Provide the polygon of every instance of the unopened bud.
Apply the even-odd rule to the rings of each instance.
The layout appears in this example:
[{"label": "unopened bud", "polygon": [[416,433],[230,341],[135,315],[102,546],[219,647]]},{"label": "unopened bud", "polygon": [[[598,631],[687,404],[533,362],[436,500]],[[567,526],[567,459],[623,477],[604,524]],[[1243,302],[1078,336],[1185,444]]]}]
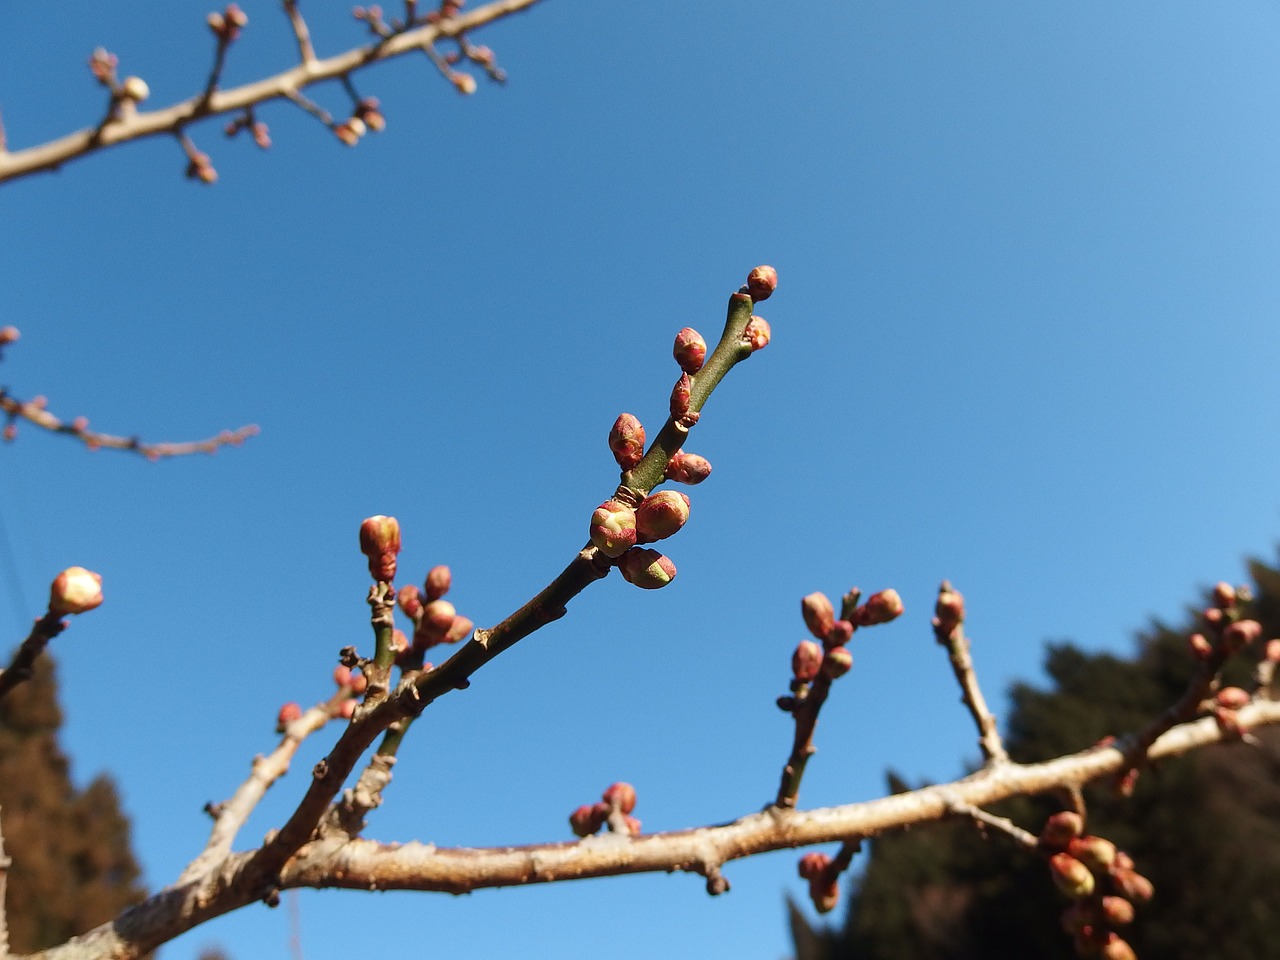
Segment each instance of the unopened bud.
[{"label": "unopened bud", "polygon": [[839,903],[839,887],[835,881],[811,881],[809,885],[809,896],[817,912],[824,914],[831,912]]},{"label": "unopened bud", "polygon": [[845,646],[837,646],[826,651],[822,665],[822,673],[833,680],[845,675],[852,668],[853,660],[851,652]]},{"label": "unopened bud", "polygon": [[572,812],[569,819],[572,830],[578,837],[585,837],[596,833],[604,823],[608,812],[607,808],[602,809],[602,804],[583,805]]},{"label": "unopened bud", "polygon": [[704,365],[707,351],[707,344],[703,337],[693,328],[687,327],[679,331],[674,341],[673,354],[675,359],[685,373],[694,374]]},{"label": "unopened bud", "polygon": [[1251,699],[1250,693],[1239,687],[1229,686],[1218,691],[1215,697],[1216,704],[1224,708],[1237,710],[1247,705]]},{"label": "unopened bud", "polygon": [[1130,900],[1144,902],[1150,901],[1154,893],[1153,885],[1148,879],[1130,868],[1125,869],[1113,868],[1111,872],[1112,882],[1123,896]]},{"label": "unopened bud", "polygon": [[712,468],[708,460],[698,455],[679,451],[671,458],[665,470],[665,476],[670,480],[690,485],[695,485],[703,481],[710,473]]},{"label": "unopened bud", "polygon": [[824,639],[824,645],[829,649],[847,644],[854,633],[854,624],[847,620],[841,619],[835,621]]},{"label": "unopened bud", "polygon": [[399,521],[392,517],[377,515],[363,521],[360,528],[360,549],[368,558],[369,571],[374,580],[388,583],[394,580],[396,569],[396,557],[401,548]]},{"label": "unopened bud", "polygon": [[823,878],[833,859],[826,853],[815,851],[803,855],[798,862],[798,872],[801,879],[811,880]]},{"label": "unopened bud", "polygon": [[635,545],[637,539],[636,518],[635,512],[628,506],[620,501],[609,500],[599,506],[592,515],[589,531],[591,542],[607,557],[616,558],[624,554],[627,550]]},{"label": "unopened bud", "polygon": [[1104,896],[1101,900],[1101,911],[1104,921],[1110,925],[1121,926],[1131,923],[1134,917],[1134,908],[1132,903],[1122,897],[1116,896]]},{"label": "unopened bud", "polygon": [[963,622],[965,615],[964,599],[961,593],[953,589],[948,581],[943,581],[939,589],[939,593],[935,608],[935,615],[933,622],[935,629],[944,636],[950,636],[956,628]]},{"label": "unopened bud", "polygon": [[625,782],[617,782],[612,784],[603,792],[602,801],[611,807],[615,805],[624,814],[631,814],[636,804],[636,792],[633,786]]},{"label": "unopened bud", "polygon": [[806,625],[815,638],[822,640],[826,638],[835,621],[834,610],[832,603],[822,592],[814,592],[802,598],[802,615]]},{"label": "unopened bud", "polygon": [[424,592],[427,601],[433,601],[446,595],[450,589],[452,581],[450,568],[445,565],[437,565],[430,569],[425,579]]},{"label": "unopened bud", "polygon": [[131,76],[123,80],[120,86],[120,93],[123,98],[139,103],[145,101],[149,96],[149,86],[140,77]]},{"label": "unopened bud", "polygon": [[1049,858],[1050,873],[1054,883],[1063,894],[1072,899],[1079,899],[1089,896],[1094,890],[1095,882],[1093,874],[1083,862],[1066,853],[1058,853]]},{"label": "unopened bud", "polygon": [[337,710],[337,716],[342,719],[350,720],[354,715],[357,705],[357,700],[349,698],[340,703]]},{"label": "unopened bud", "polygon": [[441,642],[453,625],[456,615],[456,608],[448,601],[441,599],[424,604],[422,618],[414,638],[415,646],[421,648]]},{"label": "unopened bud", "polygon": [[207,23],[213,33],[220,36],[223,34],[226,28],[226,22],[221,13],[213,12],[207,15]]},{"label": "unopened bud", "polygon": [[1089,835],[1076,838],[1070,841],[1067,847],[1067,852],[1093,870],[1104,872],[1108,871],[1114,863],[1116,852],[1116,847],[1112,842],[1101,837]]},{"label": "unopened bud", "polygon": [[1188,638],[1188,645],[1193,655],[1200,660],[1207,660],[1213,653],[1214,648],[1211,642],[1201,633],[1193,633]]},{"label": "unopened bud", "polygon": [[645,589],[655,589],[663,587],[673,580],[676,575],[676,567],[669,558],[654,550],[639,548],[633,548],[624,553],[618,566],[623,576],[628,582]]},{"label": "unopened bud", "polygon": [[807,683],[815,679],[821,670],[824,656],[822,647],[817,643],[811,640],[805,640],[800,642],[792,656],[792,668],[795,679],[802,683]]},{"label": "unopened bud", "polygon": [[344,665],[340,665],[334,668],[333,678],[336,685],[341,688],[349,686],[352,678],[352,672],[350,668]]},{"label": "unopened bud", "polygon": [[477,88],[477,83],[474,77],[469,74],[460,72],[451,72],[448,77],[450,81],[461,94],[466,95],[471,95],[475,93]]},{"label": "unopened bud", "polygon": [[17,327],[11,326],[6,326],[0,329],[0,345],[6,345],[17,341],[20,337],[20,333]]},{"label": "unopened bud", "polygon": [[414,585],[406,585],[397,592],[397,603],[402,612],[412,620],[416,622],[421,618],[423,609],[423,599],[421,591]]},{"label": "unopened bud", "polygon": [[636,417],[628,413],[623,413],[616,420],[610,432],[608,443],[616,461],[622,470],[630,470],[640,463],[644,455],[645,439],[644,427]]},{"label": "unopened bud", "polygon": [[1129,944],[1113,932],[1110,932],[1107,941],[1100,946],[1098,953],[1099,960],[1137,960],[1135,951]]},{"label": "unopened bud", "polygon": [[1048,817],[1039,837],[1040,842],[1044,847],[1055,850],[1064,850],[1070,842],[1082,835],[1084,826],[1084,821],[1080,814],[1073,811],[1060,811]]},{"label": "unopened bud", "polygon": [[1258,621],[1250,619],[1243,619],[1235,622],[1227,626],[1223,632],[1223,645],[1229,653],[1239,652],[1262,635],[1262,627]]},{"label": "unopened bud", "polygon": [[368,678],[363,672],[352,674],[349,685],[354,695],[361,695],[368,689]]},{"label": "unopened bud", "polygon": [[1214,587],[1212,593],[1212,602],[1220,609],[1227,609],[1232,607],[1236,604],[1237,596],[1235,588],[1230,584],[1224,581],[1220,581]]},{"label": "unopened bud", "polygon": [[646,498],[635,511],[636,543],[653,542],[667,538],[679,531],[688,520],[690,512],[690,500],[687,495],[673,490],[663,490]]},{"label": "unopened bud", "polygon": [[277,720],[279,726],[283,727],[300,718],[303,712],[301,706],[295,702],[290,702],[283,705],[279,710]]},{"label": "unopened bud", "polygon": [[878,625],[892,621],[902,614],[904,609],[902,601],[896,590],[887,589],[871,595],[858,611],[858,620],[860,625],[865,626]]},{"label": "unopened bud", "polygon": [[1225,739],[1237,739],[1243,736],[1247,729],[1241,722],[1237,710],[1218,707],[1214,710],[1213,714],[1216,725]]},{"label": "unopened bud", "polygon": [[769,344],[771,337],[771,328],[767,321],[760,316],[752,315],[743,332],[742,338],[751,348],[753,352],[759,351]]},{"label": "unopened bud", "polygon": [[456,643],[471,636],[474,630],[474,624],[472,620],[464,616],[456,616],[443,638],[442,642],[448,644]]},{"label": "unopened bud", "polygon": [[642,831],[642,822],[633,816],[627,815],[624,818],[626,831],[630,836],[635,837],[640,836]]},{"label": "unopened bud", "polygon": [[62,571],[51,584],[49,606],[49,611],[57,617],[86,612],[97,607],[103,602],[102,581],[101,576],[82,567],[74,566]]},{"label": "unopened bud", "polygon": [[747,281],[748,290],[753,300],[758,302],[768,299],[776,289],[778,282],[777,272],[772,266],[762,265],[753,269],[748,276]]},{"label": "unopened bud", "polygon": [[688,415],[691,398],[691,381],[688,373],[683,373],[675,385],[671,394],[669,407],[671,416],[676,419],[680,419]]},{"label": "unopened bud", "polygon": [[364,132],[365,125],[356,118],[350,118],[334,125],[333,132],[341,142],[348,146],[356,146]]},{"label": "unopened bud", "polygon": [[1265,659],[1273,663],[1280,663],[1280,638],[1273,638],[1267,642],[1265,649]]}]

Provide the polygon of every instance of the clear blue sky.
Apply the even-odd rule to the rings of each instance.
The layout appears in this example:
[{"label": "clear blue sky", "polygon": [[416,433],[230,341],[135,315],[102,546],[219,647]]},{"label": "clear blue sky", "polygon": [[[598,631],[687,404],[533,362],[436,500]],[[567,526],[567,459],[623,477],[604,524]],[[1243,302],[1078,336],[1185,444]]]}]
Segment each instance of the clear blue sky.
[{"label": "clear blue sky", "polygon": [[[1203,584],[1242,577],[1245,555],[1272,557],[1280,525],[1280,377],[1280,16],[1273,4],[1113,3],[590,3],[550,0],[475,37],[495,48],[511,82],[460,98],[419,57],[369,70],[358,85],[383,100],[390,127],[352,151],[290,106],[264,110],[276,145],[265,155],[208,123],[195,134],[222,176],[213,189],[183,181],[181,152],[169,139],[128,146],[0,189],[0,319],[23,329],[0,381],[104,430],[181,440],[256,421],[264,432],[241,450],[155,465],[26,430],[0,453],[0,513],[21,569],[3,580],[0,626],[17,642],[57,569],[81,563],[104,574],[108,602],[56,641],[76,777],[108,769],[120,784],[149,884],[170,882],[207,836],[201,804],[227,796],[273,739],[278,705],[322,698],[339,647],[369,642],[357,524],[367,514],[394,513],[404,525],[403,582],[449,562],[459,609],[483,625],[499,621],[557,572],[583,540],[589,514],[617,482],[604,436],[623,409],[657,427],[676,371],[668,350],[680,326],[718,333],[726,297],[757,262],[777,265],[782,286],[765,308],[775,342],[725,381],[688,443],[716,467],[669,552],[681,571],[670,589],[643,594],[613,576],[577,600],[566,618],[503,656],[417,726],[369,836],[474,846],[565,838],[567,813],[617,778],[633,781],[647,830],[731,820],[771,799],[791,732],[772,700],[785,689],[803,593],[896,586],[908,615],[856,639],[855,665],[824,713],[803,807],[877,797],[888,766],[911,778],[951,778],[976,754],[973,731],[927,624],[938,580],[948,576],[966,594],[983,684],[998,705],[1015,679],[1036,679],[1047,639],[1123,651],[1151,617],[1175,618]],[[427,956],[779,958],[789,950],[782,895],[803,893],[788,852],[728,866],[731,894],[709,901],[697,877],[657,876],[450,896],[303,892],[299,898],[306,960],[348,958],[366,936],[418,937]],[[93,123],[103,100],[82,62],[101,43],[164,104],[191,94],[204,79],[211,46],[202,3],[120,0],[115,3],[0,7],[0,107],[14,148]],[[165,960],[188,960],[215,941],[239,959],[287,955],[288,913],[255,906],[167,946]],[[276,3],[248,0],[249,28],[228,62],[231,83],[286,67],[292,46]],[[282,820],[323,746],[317,739],[247,827],[249,842]],[[304,2],[322,55],[359,40],[347,16]]]}]

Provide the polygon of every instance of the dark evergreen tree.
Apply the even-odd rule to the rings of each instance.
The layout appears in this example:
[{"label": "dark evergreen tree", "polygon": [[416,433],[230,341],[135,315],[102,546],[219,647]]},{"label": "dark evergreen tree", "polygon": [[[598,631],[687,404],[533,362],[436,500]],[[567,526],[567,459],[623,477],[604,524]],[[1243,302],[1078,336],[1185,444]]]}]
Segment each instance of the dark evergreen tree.
[{"label": "dark evergreen tree", "polygon": [[[1155,900],[1139,907],[1137,922],[1125,935],[1143,960],[1266,960],[1280,953],[1280,731],[1269,728],[1256,732],[1257,745],[1234,743],[1199,751],[1144,770],[1132,798],[1118,799],[1105,783],[1087,789],[1090,831],[1109,838],[1135,858],[1139,871],[1155,883]],[[1044,862],[1018,850],[998,836],[983,838],[970,822],[949,822],[882,837],[866,845],[870,856],[853,890],[844,930],[814,931],[793,910],[792,923],[799,960],[972,960],[1008,957],[1068,960],[1076,955],[1058,922],[1065,903],[1052,887]],[[1013,689],[1005,742],[1014,760],[1033,763],[1084,749],[1103,737],[1128,733],[1144,725],[1182,694],[1194,668],[1185,637],[1189,630],[1175,631],[1157,623],[1141,635],[1133,659],[1083,652],[1068,644],[1050,645],[1046,665],[1050,689],[1019,685]],[[1280,572],[1255,561],[1249,568],[1257,589],[1249,614],[1262,622],[1265,637],[1280,636]],[[1050,798],[1019,798],[993,810],[1034,831],[1058,805]],[[1230,664],[1230,682],[1248,682],[1249,663]]]},{"label": "dark evergreen tree", "polygon": [[38,659],[33,676],[0,701],[0,819],[6,852],[12,861],[7,887],[7,914],[11,949],[19,954],[55,945],[117,915],[125,907],[141,899],[145,892],[138,883],[139,869],[130,851],[129,822],[120,807],[114,784],[102,775],[78,791],[70,779],[69,762],[57,744],[61,720],[53,661],[45,654]]}]

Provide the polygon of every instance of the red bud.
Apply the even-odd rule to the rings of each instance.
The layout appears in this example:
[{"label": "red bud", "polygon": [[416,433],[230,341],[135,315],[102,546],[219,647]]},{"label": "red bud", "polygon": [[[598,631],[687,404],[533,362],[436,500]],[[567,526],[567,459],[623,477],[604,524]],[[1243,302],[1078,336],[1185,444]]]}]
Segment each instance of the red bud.
[{"label": "red bud", "polygon": [[646,543],[661,540],[671,536],[680,530],[687,521],[690,513],[690,501],[688,495],[672,490],[663,490],[646,498],[635,511],[636,543]]},{"label": "red bud", "polygon": [[748,276],[747,281],[748,290],[753,300],[758,302],[768,299],[776,289],[778,282],[777,272],[772,266],[762,265],[753,269]]},{"label": "red bud", "polygon": [[870,626],[890,622],[902,614],[904,609],[902,601],[896,590],[886,589],[872,595],[858,611],[859,624],[863,626]]},{"label": "red bud", "polygon": [[698,455],[679,451],[671,458],[665,470],[665,476],[670,480],[690,485],[695,485],[703,481],[711,472],[711,464],[704,458]]},{"label": "red bud", "polygon": [[612,558],[619,557],[635,544],[637,539],[636,518],[635,512],[627,504],[614,500],[609,500],[599,506],[592,515],[589,531],[591,542],[606,556]]},{"label": "red bud", "polygon": [[622,814],[629,814],[634,810],[636,803],[636,791],[631,784],[624,782],[615,782],[605,789],[601,800],[612,807],[615,803]]},{"label": "red bud", "polygon": [[803,640],[797,647],[792,656],[792,667],[794,678],[802,683],[808,683],[816,678],[822,667],[824,654],[821,645],[811,640]]},{"label": "red bud", "polygon": [[701,335],[692,328],[686,327],[679,331],[675,339],[673,350],[674,357],[684,372],[694,374],[702,367],[705,361],[707,350],[707,344]]},{"label": "red bud", "polygon": [[644,427],[636,417],[624,412],[616,420],[609,434],[609,447],[621,469],[630,470],[640,463],[644,455],[645,441]]},{"label": "red bud", "polygon": [[389,583],[394,580],[396,569],[396,557],[401,548],[399,521],[392,517],[377,515],[363,521],[360,528],[360,549],[368,559],[371,576],[377,581]]},{"label": "red bud", "polygon": [[645,589],[655,589],[663,587],[673,580],[676,574],[676,567],[670,559],[655,550],[639,548],[633,548],[624,553],[618,566],[623,576],[628,582]]},{"label": "red bud", "polygon": [[825,639],[835,623],[834,609],[830,600],[822,592],[815,592],[802,598],[802,614],[805,624],[816,639]]},{"label": "red bud", "polygon": [[444,565],[437,565],[428,572],[424,586],[425,597],[429,601],[437,600],[447,594],[451,587],[451,572],[449,567]]}]

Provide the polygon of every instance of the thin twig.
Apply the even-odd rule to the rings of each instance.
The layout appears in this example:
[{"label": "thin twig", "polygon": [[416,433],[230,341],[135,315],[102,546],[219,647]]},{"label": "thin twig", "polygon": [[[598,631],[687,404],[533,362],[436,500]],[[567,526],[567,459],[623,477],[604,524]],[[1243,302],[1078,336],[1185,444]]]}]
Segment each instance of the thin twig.
[{"label": "thin twig", "polygon": [[774,805],[779,808],[795,808],[798,798],[798,793],[808,760],[816,753],[813,738],[820,710],[830,691],[831,679],[824,674],[819,674],[802,700],[799,697],[792,712],[795,722],[792,750],[784,767]]},{"label": "thin twig", "polygon": [[307,26],[297,4],[297,0],[283,0],[283,7],[289,19],[298,47],[300,59],[303,65],[311,65],[316,61],[316,57]]},{"label": "thin twig", "polygon": [[14,688],[31,677],[35,661],[48,643],[65,629],[66,623],[57,615],[50,611],[35,622],[31,632],[15,652],[8,667],[0,675],[0,700]]},{"label": "thin twig", "polygon": [[227,113],[237,113],[252,105],[283,97],[318,82],[332,79],[379,61],[387,60],[426,47],[441,37],[459,35],[533,6],[539,0],[499,0],[465,14],[409,30],[377,43],[358,47],[326,59],[303,63],[275,75],[231,89],[215,91],[212,96],[198,95],[174,105],[106,123],[99,129],[85,129],[53,141],[0,155],[0,183],[39,172],[55,169],[68,162],[107,147],[160,134],[170,134],[197,119]]},{"label": "thin twig", "polygon": [[[946,648],[953,671],[962,691],[962,701],[968,708],[979,730],[979,744],[987,765],[1006,763],[1009,758],[998,731],[997,722],[988,707],[979,686],[970,651],[970,643],[963,630],[963,602],[959,593],[953,590],[946,580],[939,588],[939,615],[934,620],[934,631],[937,642]],[[959,612],[957,617],[944,615],[944,605],[949,598],[958,598]]]},{"label": "thin twig", "polygon": [[950,810],[953,814],[971,819],[984,828],[990,828],[1005,835],[1025,849],[1035,849],[1039,842],[1036,836],[1013,823],[1010,819],[996,816],[958,798],[950,797],[948,803]]}]

